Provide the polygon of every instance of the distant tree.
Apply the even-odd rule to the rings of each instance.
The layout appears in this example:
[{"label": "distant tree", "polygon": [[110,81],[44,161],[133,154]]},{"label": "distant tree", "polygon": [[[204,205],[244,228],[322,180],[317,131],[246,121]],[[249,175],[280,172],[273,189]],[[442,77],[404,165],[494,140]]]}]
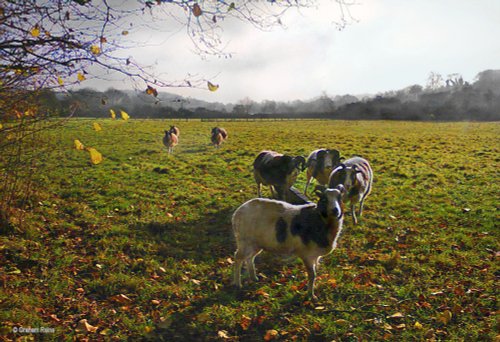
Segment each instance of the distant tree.
[{"label": "distant tree", "polygon": [[434,72],[430,72],[430,73],[427,80],[426,88],[429,90],[436,90],[443,87],[444,85],[444,81],[442,75],[438,73]]}]

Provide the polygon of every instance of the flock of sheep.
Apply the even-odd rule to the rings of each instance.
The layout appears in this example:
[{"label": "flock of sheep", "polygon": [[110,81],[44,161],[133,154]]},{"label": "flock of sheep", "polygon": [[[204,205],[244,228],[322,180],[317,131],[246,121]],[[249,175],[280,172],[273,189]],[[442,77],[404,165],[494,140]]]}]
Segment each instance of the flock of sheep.
[{"label": "flock of sheep", "polygon": [[[163,143],[167,148],[169,154],[173,152],[173,148],[177,145],[179,141],[180,131],[178,127],[174,126],[170,126],[170,130],[165,130],[165,135],[163,138]],[[220,146],[228,137],[227,131],[223,128],[218,127],[214,127],[211,131],[211,143],[217,148],[221,147]]]},{"label": "flock of sheep", "polygon": [[[245,262],[251,280],[258,280],[253,259],[264,250],[276,253],[298,256],[305,264],[309,279],[308,290],[311,298],[315,299],[314,286],[318,264],[322,257],[332,252],[336,245],[342,230],[344,211],[344,203],[349,202],[352,219],[355,225],[361,216],[365,199],[371,192],[373,177],[373,172],[368,161],[360,157],[353,157],[345,161],[336,149],[318,149],[310,153],[307,160],[301,156],[294,157],[272,151],[262,151],[256,158],[253,164],[253,173],[257,188],[257,197],[242,204],[232,215],[232,226],[237,246],[233,272],[233,284],[241,289],[241,269]],[[319,199],[315,204],[293,187],[299,173],[306,170],[307,181],[304,191],[305,195],[313,178],[319,183],[315,191]],[[172,126],[169,131],[165,131],[164,144],[171,150],[178,140],[179,128]],[[217,147],[227,138],[227,131],[216,126],[211,133],[212,144]],[[270,187],[273,199],[261,198],[261,185],[266,185]],[[357,216],[355,208],[359,204]]]}]

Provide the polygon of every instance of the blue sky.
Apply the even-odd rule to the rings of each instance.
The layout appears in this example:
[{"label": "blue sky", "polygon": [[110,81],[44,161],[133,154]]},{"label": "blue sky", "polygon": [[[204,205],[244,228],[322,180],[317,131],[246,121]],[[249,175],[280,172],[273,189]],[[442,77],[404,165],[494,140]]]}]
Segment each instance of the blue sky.
[{"label": "blue sky", "polygon": [[[290,101],[298,99],[306,100],[325,93],[329,95],[374,93],[397,89],[413,84],[424,85],[431,70],[445,76],[452,73],[461,73],[466,81],[471,81],[478,72],[487,69],[500,69],[500,0],[359,0],[350,10],[357,21],[339,32],[333,22],[339,18],[338,8],[333,1],[324,0],[315,8],[288,12],[282,20],[286,28],[277,28],[270,32],[263,32],[242,23],[225,23],[223,36],[227,51],[232,53],[232,59],[202,58],[192,52],[192,44],[183,30],[168,27],[164,28],[171,33],[159,36],[144,32],[142,40],[146,40],[151,46],[126,51],[145,64],[153,64],[157,72],[173,79],[183,78],[188,73],[200,75],[220,85],[218,92],[209,92],[204,90],[167,88],[161,90],[215,102],[237,102],[246,97],[257,101],[268,100]],[[104,90],[111,86],[125,90],[132,85],[122,82],[105,82],[96,80],[82,85]]]}]

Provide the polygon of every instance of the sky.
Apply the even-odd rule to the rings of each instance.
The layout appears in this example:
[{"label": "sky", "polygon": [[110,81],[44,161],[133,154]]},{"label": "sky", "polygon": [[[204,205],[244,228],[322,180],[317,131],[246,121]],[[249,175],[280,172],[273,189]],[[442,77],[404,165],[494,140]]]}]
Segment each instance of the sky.
[{"label": "sky", "polygon": [[[212,57],[204,59],[194,53],[192,43],[184,30],[167,27],[161,35],[144,32],[135,33],[135,38],[147,42],[145,46],[125,51],[141,63],[154,66],[156,72],[170,79],[183,79],[188,72],[207,79],[221,87],[215,92],[200,89],[178,88],[163,88],[158,90],[213,102],[236,103],[247,97],[255,101],[272,100],[281,101],[308,100],[323,94],[331,96],[347,94],[358,95],[371,94],[400,89],[413,84],[425,85],[431,71],[446,75],[459,72],[466,81],[472,81],[479,72],[488,69],[500,69],[500,0],[358,0],[350,9],[355,21],[339,32],[334,22],[340,18],[338,8],[332,0],[319,0],[317,8],[290,10],[282,19],[285,28],[276,28],[270,32],[263,32],[248,24],[238,22],[225,25],[222,35],[226,52],[232,53],[231,59]],[[94,80],[82,85],[103,90],[112,87],[120,89],[133,88],[128,82],[107,82]]]}]

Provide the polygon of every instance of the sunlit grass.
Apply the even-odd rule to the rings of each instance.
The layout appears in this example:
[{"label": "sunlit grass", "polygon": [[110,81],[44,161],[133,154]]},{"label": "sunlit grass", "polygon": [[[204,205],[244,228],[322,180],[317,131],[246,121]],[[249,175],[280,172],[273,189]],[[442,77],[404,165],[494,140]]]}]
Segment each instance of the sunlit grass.
[{"label": "sunlit grass", "polygon": [[[48,132],[58,148],[40,158],[43,166],[37,176],[38,191],[29,208],[23,232],[0,236],[0,248],[5,261],[1,267],[3,286],[0,291],[4,332],[15,326],[40,324],[55,328],[56,334],[47,338],[82,338],[86,333],[75,331],[78,321],[84,318],[99,330],[88,335],[91,340],[111,335],[123,339],[144,336],[151,339],[180,340],[214,340],[226,336],[234,340],[261,340],[269,329],[276,329],[281,340],[306,339],[318,340],[445,339],[463,340],[492,339],[495,334],[495,281],[498,274],[498,174],[500,125],[493,123],[438,123],[313,121],[253,122],[217,122],[229,131],[229,139],[218,151],[210,145],[209,132],[217,123],[205,122],[74,120],[57,131]],[[375,176],[373,192],[367,200],[360,226],[353,226],[349,216],[337,250],[321,262],[317,286],[318,303],[311,303],[306,296],[304,267],[298,260],[262,254],[256,264],[261,281],[253,284],[244,279],[244,289],[238,293],[229,285],[234,244],[230,222],[233,211],[243,202],[257,195],[250,168],[257,153],[265,149],[305,156],[318,147],[336,148],[346,157],[361,155],[371,162]],[[169,156],[161,142],[163,129],[173,123],[181,128],[180,143]],[[104,154],[101,165],[90,165],[88,152],[73,149],[74,138]],[[302,191],[305,185],[305,175],[301,174],[295,186]],[[103,127],[99,133],[91,128],[94,121]],[[450,321],[441,317],[446,311],[453,313]],[[116,300],[121,293],[130,300]],[[400,312],[402,317],[390,318]]]}]

